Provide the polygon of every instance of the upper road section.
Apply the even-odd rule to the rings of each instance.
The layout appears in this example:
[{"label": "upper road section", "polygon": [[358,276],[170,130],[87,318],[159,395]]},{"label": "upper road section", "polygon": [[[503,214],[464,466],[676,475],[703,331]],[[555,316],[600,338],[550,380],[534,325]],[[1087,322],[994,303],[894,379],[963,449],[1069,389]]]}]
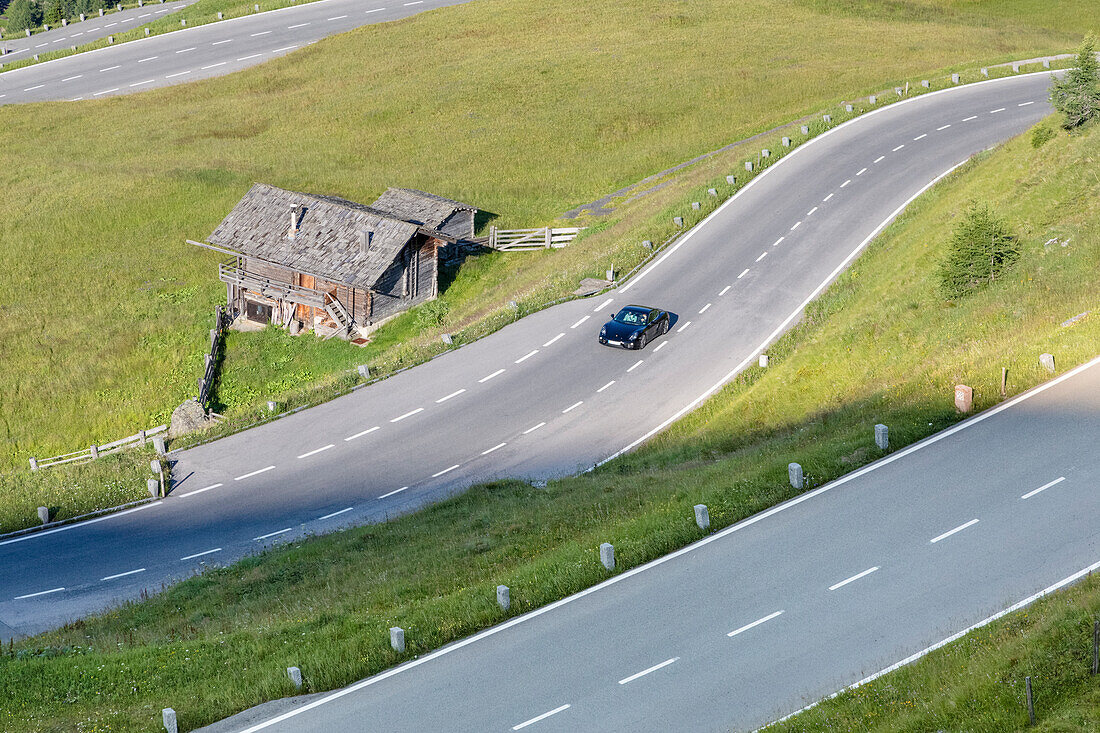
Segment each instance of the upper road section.
[{"label": "upper road section", "polygon": [[[571,301],[529,316],[491,336],[347,396],[233,436],[177,454],[177,485],[169,498],[129,513],[0,542],[0,625],[0,634],[44,629],[187,574],[209,561],[227,562],[273,542],[332,529],[341,523],[376,521],[430,502],[474,483],[503,476],[544,477],[582,470],[632,445],[685,412],[755,358],[900,210],[944,173],[976,153],[1021,132],[1045,115],[1049,74],[1004,79],[923,95],[859,117],[801,146],[772,166],[617,291],[594,299]],[[656,305],[676,315],[671,332],[639,352],[598,346],[596,333],[610,311],[631,302]]]},{"label": "upper road section", "polygon": [[0,73],[0,103],[94,99],[223,75],[255,65],[326,37],[368,24],[403,18],[429,9],[462,3],[468,0],[320,0],[310,3],[213,23],[138,40]]}]

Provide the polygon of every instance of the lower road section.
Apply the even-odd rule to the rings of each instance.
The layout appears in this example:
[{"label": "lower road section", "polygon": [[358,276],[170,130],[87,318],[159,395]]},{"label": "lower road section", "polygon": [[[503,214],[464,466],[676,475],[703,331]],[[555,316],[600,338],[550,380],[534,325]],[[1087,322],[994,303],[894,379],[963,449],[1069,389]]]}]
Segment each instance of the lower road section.
[{"label": "lower road section", "polygon": [[1100,538],[1094,529],[1100,498],[1092,464],[1100,432],[1100,357],[1069,375],[799,498],[582,593],[298,708],[279,703],[212,726],[211,731],[284,732],[347,730],[425,731],[641,731],[754,729],[929,646],[1100,560]]}]

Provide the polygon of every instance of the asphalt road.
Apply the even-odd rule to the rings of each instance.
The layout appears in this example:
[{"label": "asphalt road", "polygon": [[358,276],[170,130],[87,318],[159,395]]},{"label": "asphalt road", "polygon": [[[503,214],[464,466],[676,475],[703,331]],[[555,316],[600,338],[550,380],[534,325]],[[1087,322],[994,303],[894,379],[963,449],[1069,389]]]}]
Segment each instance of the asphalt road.
[{"label": "asphalt road", "polygon": [[217,22],[125,43],[0,73],[0,104],[43,101],[95,99],[219,76],[259,64],[331,35],[369,24],[404,18],[434,8],[460,4],[468,0],[321,0],[311,3]]},{"label": "asphalt road", "polygon": [[821,488],[603,584],[318,700],[270,703],[205,729],[210,733],[357,730],[414,731],[711,731],[752,729],[798,709],[928,647],[1088,567],[1100,567],[1100,538],[1094,528],[1100,500],[1091,464],[1100,430],[1100,357],[1065,379],[1049,384]]},{"label": "asphalt road", "polygon": [[[574,301],[534,314],[485,339],[345,397],[175,456],[177,485],[168,499],[97,521],[0,542],[0,636],[43,630],[187,575],[210,562],[225,563],[269,544],[354,523],[382,520],[478,482],[502,476],[549,477],[585,469],[644,438],[679,415],[753,359],[906,203],[948,170],[973,154],[1022,131],[1046,114],[1047,74],[984,83],[914,98],[853,120],[797,149],[758,178],[616,292],[594,299]],[[611,310],[628,302],[654,303],[678,315],[671,332],[638,354],[596,344],[598,326]]]}]

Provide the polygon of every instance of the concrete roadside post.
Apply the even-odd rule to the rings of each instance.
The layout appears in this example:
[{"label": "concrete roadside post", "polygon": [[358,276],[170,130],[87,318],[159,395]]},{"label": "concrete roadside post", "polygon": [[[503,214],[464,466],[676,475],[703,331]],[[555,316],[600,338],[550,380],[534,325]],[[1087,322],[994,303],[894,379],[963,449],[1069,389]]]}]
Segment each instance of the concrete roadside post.
[{"label": "concrete roadside post", "polygon": [[110,45],[114,43],[114,37],[113,35],[109,35],[107,41],[109,45]]},{"label": "concrete roadside post", "polygon": [[150,461],[150,470],[157,476],[159,495],[164,496],[164,479],[163,466],[159,458]]},{"label": "concrete roadside post", "polygon": [[958,84],[960,81],[960,76],[958,73],[954,73],[950,76],[953,84]]},{"label": "concrete roadside post", "polygon": [[984,77],[988,78],[989,75],[988,68],[984,67],[983,66],[980,70],[981,75]]},{"label": "concrete roadside post", "polygon": [[158,479],[153,478],[149,478],[147,481],[147,488],[150,498],[157,498],[158,494],[160,490],[160,483]]},{"label": "concrete roadside post", "polygon": [[50,519],[49,515],[49,511],[48,507],[42,506],[37,508],[38,517],[43,525],[48,524]]},{"label": "concrete roadside post", "polygon": [[144,34],[147,38],[151,33],[151,29],[149,27],[145,27],[144,30]]},{"label": "concrete roadside post", "polygon": [[801,134],[806,135],[810,134],[809,133],[809,129],[808,125],[802,125],[801,124],[800,129]]},{"label": "concrete roadside post", "polygon": [[650,240],[643,240],[642,245],[644,249],[651,250],[653,249],[653,242]]},{"label": "concrete roadside post", "polygon": [[922,80],[921,82],[921,86],[926,89],[930,87],[930,83],[929,80]]},{"label": "concrete roadside post", "polygon": [[297,690],[301,690],[303,685],[301,672],[299,668],[295,666],[287,667],[287,674],[289,679]]},{"label": "concrete roadside post", "polygon": [[745,167],[746,171],[751,172],[753,171],[754,165],[752,161],[746,161],[744,165],[745,165]]},{"label": "concrete roadside post", "polygon": [[767,158],[771,156],[770,150],[765,148],[761,150],[761,157],[763,158]]},{"label": "concrete roadside post", "polygon": [[390,627],[390,642],[393,649],[399,653],[404,653],[406,649],[405,636],[404,629],[400,627]]},{"label": "concrete roadside post", "polygon": [[708,195],[712,196],[713,197],[717,197],[718,194],[716,189],[714,188],[708,188],[707,191]]},{"label": "concrete roadside post", "polygon": [[224,13],[220,11],[218,11],[217,16],[218,20],[223,20],[224,18]]},{"label": "concrete roadside post", "polygon": [[728,175],[727,174],[726,179],[727,184],[732,185],[736,185],[736,176],[732,175]]},{"label": "concrete roadside post", "polygon": [[956,409],[961,413],[969,413],[972,407],[973,395],[973,391],[971,387],[964,385],[955,385],[954,398]]},{"label": "concrete roadside post", "polygon": [[694,506],[695,521],[698,527],[704,532],[709,529],[710,523],[709,512],[707,506],[703,504],[698,504]]},{"label": "concrete roadside post", "polygon": [[187,21],[184,17],[180,22],[182,27],[186,27],[187,25]]},{"label": "concrete roadside post", "polygon": [[832,119],[830,114],[824,114],[823,117],[823,121],[826,125],[831,124]]},{"label": "concrete roadside post", "polygon": [[502,585],[498,585],[496,589],[497,602],[501,609],[505,611],[509,610],[510,606],[510,591],[508,586]]},{"label": "concrete roadside post", "polygon": [[874,427],[874,436],[877,447],[882,450],[887,450],[889,445],[888,428],[885,424],[876,424]]},{"label": "concrete roadside post", "polygon": [[790,147],[791,143],[791,139],[789,137],[785,136],[781,138],[781,143],[783,147]]},{"label": "concrete roadside post", "polygon": [[277,402],[269,400],[266,404],[268,411],[272,413],[276,411],[278,406]]},{"label": "concrete roadside post", "polygon": [[791,462],[788,466],[789,482],[793,488],[801,490],[804,486],[804,481],[803,470],[800,464]]},{"label": "concrete roadside post", "polygon": [[32,472],[38,470],[38,466],[37,459],[33,457],[29,458],[30,468]]},{"label": "concrete roadside post", "polygon": [[165,442],[163,437],[158,435],[153,437],[153,444],[157,454],[161,456],[166,455],[166,449]]},{"label": "concrete roadside post", "polygon": [[162,722],[166,733],[178,733],[178,728],[176,712],[171,708],[164,708],[162,711]]},{"label": "concrete roadside post", "polygon": [[683,218],[679,216],[677,216],[673,218],[673,222],[676,227],[681,228],[683,225]]},{"label": "concrete roadside post", "polygon": [[701,206],[701,203],[697,201],[691,203],[691,206],[692,210],[699,210]]},{"label": "concrete roadside post", "polygon": [[869,98],[869,104],[873,106],[877,103],[877,96],[875,95],[870,95]]},{"label": "concrete roadside post", "polygon": [[1039,356],[1039,363],[1043,368],[1052,373],[1056,372],[1055,364],[1055,360],[1052,354],[1044,353]]},{"label": "concrete roadside post", "polygon": [[600,561],[607,570],[611,571],[615,569],[615,557],[613,545],[605,542],[600,545]]},{"label": "concrete roadside post", "polygon": [[846,104],[845,107],[845,111],[850,113],[853,112],[853,105],[851,104]]},{"label": "concrete roadside post", "polygon": [[1019,73],[1019,64],[1015,63],[1014,62],[1011,66],[1011,68],[1013,73]]},{"label": "concrete roadside post", "polygon": [[763,353],[759,355],[758,362],[759,367],[763,368],[767,368],[769,365],[769,357],[767,353]]},{"label": "concrete roadside post", "polygon": [[357,371],[360,378],[365,379],[369,379],[370,373],[369,366],[365,364],[357,366]]},{"label": "concrete roadside post", "polygon": [[450,333],[445,333],[441,335],[441,340],[444,344],[449,346],[453,344],[453,339]]}]

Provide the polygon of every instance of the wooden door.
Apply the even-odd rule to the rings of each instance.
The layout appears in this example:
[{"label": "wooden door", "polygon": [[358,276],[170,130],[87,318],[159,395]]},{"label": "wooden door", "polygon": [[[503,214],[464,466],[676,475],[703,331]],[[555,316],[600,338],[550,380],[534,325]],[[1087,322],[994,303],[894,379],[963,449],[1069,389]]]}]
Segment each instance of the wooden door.
[{"label": "wooden door", "polygon": [[[305,323],[307,328],[312,327],[314,309],[308,306],[298,304],[296,310],[296,317]],[[304,288],[315,288],[315,276],[299,273],[297,275],[297,285]]]}]

